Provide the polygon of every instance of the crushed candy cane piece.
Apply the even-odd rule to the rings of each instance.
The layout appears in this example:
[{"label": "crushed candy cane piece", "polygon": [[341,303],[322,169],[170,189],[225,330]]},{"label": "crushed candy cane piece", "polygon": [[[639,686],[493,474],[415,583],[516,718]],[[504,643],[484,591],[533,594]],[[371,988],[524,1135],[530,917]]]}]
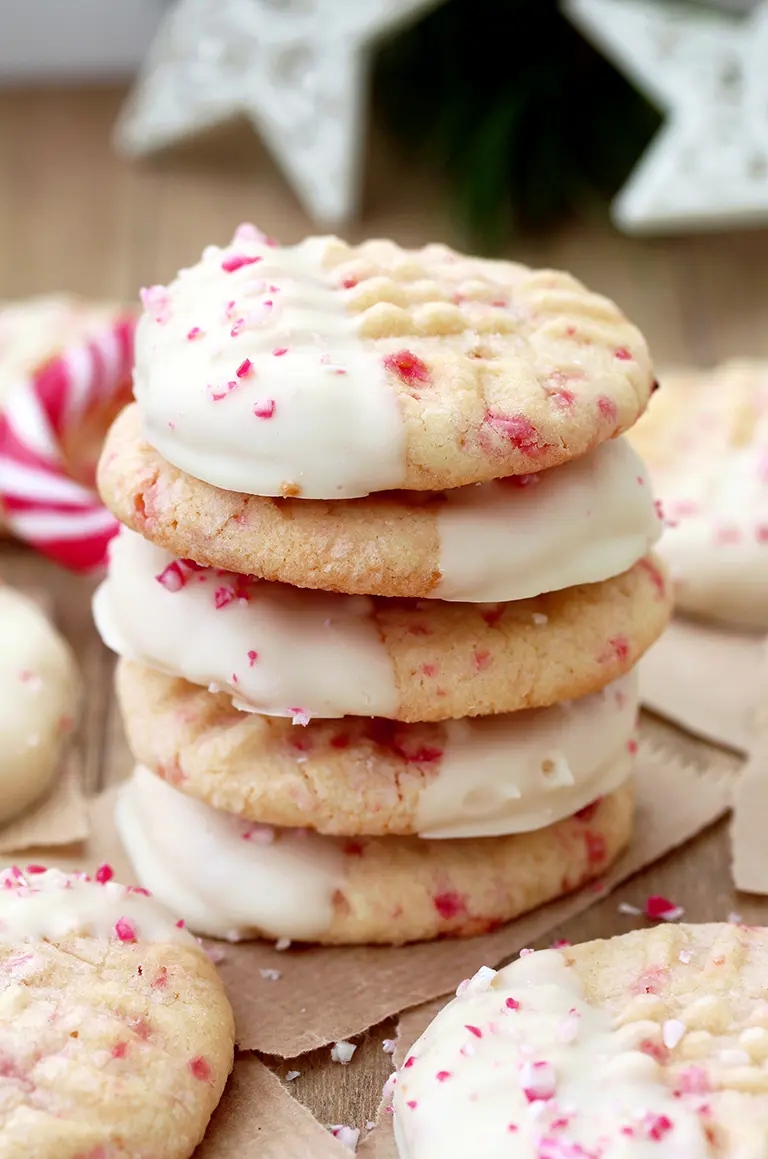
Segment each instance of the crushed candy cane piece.
[{"label": "crushed candy cane piece", "polygon": [[547,1100],[554,1097],[556,1089],[556,1076],[554,1068],[551,1064],[545,1061],[530,1062],[526,1060],[520,1068],[520,1080],[523,1092],[529,1102]]},{"label": "crushed candy cane piece", "polygon": [[382,1044],[382,1048],[385,1054],[394,1054],[396,1047],[396,1040],[392,1039],[385,1039]]},{"label": "crushed candy cane piece", "polygon": [[115,924],[115,932],[119,941],[132,943],[137,941],[137,930],[133,923],[124,917],[120,917]]},{"label": "crushed candy cane piece", "polygon": [[292,943],[290,938],[284,937],[280,937],[275,943],[274,947],[276,951],[281,952],[286,951],[290,947]]},{"label": "crushed candy cane piece", "polygon": [[333,1136],[344,1146],[353,1152],[357,1151],[357,1146],[360,1136],[360,1132],[359,1128],[354,1128],[344,1125],[331,1125],[329,1128]]},{"label": "crushed candy cane piece", "polygon": [[692,955],[690,951],[686,950],[681,950],[678,956],[678,960],[683,964],[689,964],[692,959]]},{"label": "crushed candy cane piece", "polygon": [[617,911],[621,914],[633,916],[638,916],[642,915],[643,911],[641,908],[626,902],[620,902],[617,907]]},{"label": "crushed candy cane piece", "polygon": [[259,972],[262,978],[272,981],[277,981],[282,977],[281,972],[275,969],[269,968],[260,968]]},{"label": "crushed candy cane piece", "polygon": [[357,1046],[345,1040],[341,1040],[333,1044],[331,1051],[331,1060],[346,1066],[350,1062],[357,1048]]},{"label": "crushed candy cane piece", "polygon": [[287,1082],[291,1082],[300,1076],[301,1072],[297,1070],[290,1070],[286,1072],[285,1079]]},{"label": "crushed candy cane piece", "polygon": [[645,910],[646,916],[652,920],[674,921],[683,916],[684,912],[683,908],[674,904],[673,902],[659,895],[651,895],[646,899]]},{"label": "crushed candy cane piece", "polygon": [[732,911],[728,914],[727,921],[730,924],[742,924],[742,915],[734,911]]},{"label": "crushed candy cane piece", "polygon": [[224,272],[232,273],[246,266],[259,262],[263,260],[261,256],[241,254],[236,254],[224,259],[221,263],[221,267]]},{"label": "crushed candy cane piece", "polygon": [[662,1040],[665,1046],[669,1049],[674,1049],[685,1035],[686,1027],[684,1023],[677,1019],[667,1019],[662,1025]]}]

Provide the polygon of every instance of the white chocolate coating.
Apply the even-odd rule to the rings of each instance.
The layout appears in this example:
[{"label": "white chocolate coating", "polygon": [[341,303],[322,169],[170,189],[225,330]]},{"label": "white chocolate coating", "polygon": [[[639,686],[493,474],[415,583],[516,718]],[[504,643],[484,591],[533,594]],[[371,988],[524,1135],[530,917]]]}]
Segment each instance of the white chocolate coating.
[{"label": "white chocolate coating", "polygon": [[[304,498],[337,499],[403,486],[405,467],[403,425],[397,401],[380,358],[358,338],[356,322],[322,264],[333,238],[309,238],[295,247],[277,247],[243,237],[225,249],[209,246],[196,266],[182,271],[168,289],[157,287],[145,294],[147,309],[137,328],[134,383],[145,438],[166,460],[196,478],[225,489],[254,495],[279,496],[292,486]],[[228,272],[221,264],[257,259]]]},{"label": "white chocolate coating", "polygon": [[647,472],[641,459],[625,439],[610,440],[589,454],[534,476],[506,480],[447,491],[445,504],[438,514],[441,581],[431,595],[447,601],[494,602],[519,600],[581,584],[599,582],[622,573],[644,556],[659,537],[661,529]]},{"label": "white chocolate coating", "polygon": [[333,911],[333,894],[344,878],[344,857],[339,842],[304,830],[268,830],[274,839],[262,844],[263,828],[216,810],[177,791],[140,765],[118,797],[116,816],[120,836],[141,882],[174,912],[178,912],[196,933],[236,940],[262,933],[276,938],[313,939],[330,925]]},{"label": "white chocolate coating", "polygon": [[443,1009],[412,1048],[394,1083],[395,1132],[401,1159],[466,1159],[469,1155],[491,1159],[644,1159],[657,1155],[677,1159],[705,1159],[712,1154],[705,1133],[706,1119],[694,1112],[692,1101],[675,1097],[662,1078],[658,1061],[638,1049],[644,1022],[613,1028],[609,1012],[587,1003],[579,977],[558,951],[546,950],[524,956],[497,973],[485,967],[459,989],[458,996]]},{"label": "white chocolate coating", "polygon": [[11,588],[0,585],[0,824],[18,814],[45,792],[54,776],[65,738],[72,726],[79,693],[79,678],[74,658],[68,646],[34,601]]},{"label": "white chocolate coating", "polygon": [[69,933],[123,941],[193,942],[190,934],[177,925],[177,919],[156,900],[113,881],[102,884],[78,874],[66,874],[53,868],[41,873],[23,873],[17,869],[0,870],[0,943],[56,941]]},{"label": "white chocolate coating", "polygon": [[[366,597],[346,597],[249,579],[208,569],[190,569],[156,546],[124,528],[110,546],[109,576],[94,596],[94,619],[105,643],[123,657],[146,664],[200,685],[229,693],[238,707],[267,715],[335,718],[347,715],[391,715],[398,701],[392,664],[371,616],[372,602]],[[157,581],[166,572],[167,582]]]},{"label": "white chocolate coating", "polygon": [[571,815],[599,797],[614,790],[631,775],[633,740],[638,708],[638,684],[634,670],[593,695],[549,707],[496,716],[446,722],[447,744],[435,776],[418,797],[417,829],[424,838],[458,838],[494,836],[537,830]]}]

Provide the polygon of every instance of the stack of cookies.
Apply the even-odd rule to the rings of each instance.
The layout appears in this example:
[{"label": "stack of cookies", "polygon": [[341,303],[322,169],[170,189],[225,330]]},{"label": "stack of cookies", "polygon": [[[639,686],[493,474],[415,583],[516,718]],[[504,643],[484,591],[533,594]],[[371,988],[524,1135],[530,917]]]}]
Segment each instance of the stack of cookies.
[{"label": "stack of cookies", "polygon": [[128,739],[139,765],[118,799],[118,827],[140,881],[200,933],[231,938],[258,936],[331,943],[390,943],[484,932],[601,874],[631,838],[637,689],[633,667],[668,621],[670,598],[664,572],[648,553],[661,528],[643,463],[621,435],[642,413],[654,384],[645,341],[613,305],[566,274],[468,258],[436,245],[412,253],[382,240],[351,247],[336,239],[312,238],[287,249],[245,225],[227,248],[210,247],[170,285],[145,290],[134,377],[136,401],[115,422],[102,455],[99,490],[125,528],[113,543],[108,577],[96,596],[95,616],[104,640],[119,654],[118,689]]}]

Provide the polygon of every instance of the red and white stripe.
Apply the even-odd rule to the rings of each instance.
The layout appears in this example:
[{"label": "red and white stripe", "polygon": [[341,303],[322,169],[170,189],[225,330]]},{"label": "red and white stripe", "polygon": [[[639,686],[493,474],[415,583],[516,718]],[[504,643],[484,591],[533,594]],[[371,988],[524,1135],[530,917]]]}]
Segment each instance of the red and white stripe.
[{"label": "red and white stripe", "polygon": [[94,408],[104,407],[128,387],[132,367],[135,320],[128,316],[120,317],[98,337],[72,347],[11,389],[0,413],[0,501],[5,519],[15,535],[61,565],[82,573],[104,564],[108,543],[118,528],[117,520],[102,506],[95,489],[78,484],[68,477],[62,449],[63,436]]}]

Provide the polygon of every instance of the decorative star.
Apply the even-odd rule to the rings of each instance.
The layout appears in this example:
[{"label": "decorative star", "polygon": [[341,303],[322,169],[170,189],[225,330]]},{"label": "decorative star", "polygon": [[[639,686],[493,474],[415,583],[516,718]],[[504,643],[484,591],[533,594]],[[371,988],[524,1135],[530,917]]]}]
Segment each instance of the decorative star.
[{"label": "decorative star", "polygon": [[651,0],[563,0],[566,14],[596,46],[603,50],[668,118],[613,204],[614,221],[628,233],[735,225],[753,225],[768,220],[768,3],[759,3],[749,18],[740,20],[699,8],[656,3]]},{"label": "decorative star", "polygon": [[178,0],[165,19],[116,127],[115,141],[120,152],[136,156],[155,151],[239,114],[247,115],[291,181],[306,208],[318,220],[331,224],[343,221],[356,210],[359,196],[365,127],[365,109],[372,47],[385,36],[443,0]]}]

